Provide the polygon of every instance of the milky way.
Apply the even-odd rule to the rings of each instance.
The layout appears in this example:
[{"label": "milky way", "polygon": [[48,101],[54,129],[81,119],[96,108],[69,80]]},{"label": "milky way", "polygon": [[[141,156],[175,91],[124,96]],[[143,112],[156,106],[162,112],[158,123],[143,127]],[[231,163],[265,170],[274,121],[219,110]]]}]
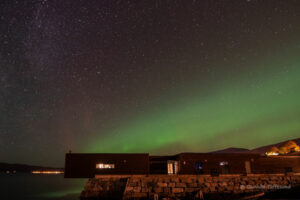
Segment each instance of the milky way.
[{"label": "milky way", "polygon": [[300,25],[300,4],[299,0],[283,1],[260,1],[256,0],[234,1],[97,1],[66,0],[19,1],[0,2],[0,112],[0,162],[18,162],[59,166],[63,166],[64,154],[70,150],[74,152],[149,152],[155,154],[166,154],[187,151],[195,151],[204,152],[233,146],[251,148],[299,137],[300,133],[300,92]]}]

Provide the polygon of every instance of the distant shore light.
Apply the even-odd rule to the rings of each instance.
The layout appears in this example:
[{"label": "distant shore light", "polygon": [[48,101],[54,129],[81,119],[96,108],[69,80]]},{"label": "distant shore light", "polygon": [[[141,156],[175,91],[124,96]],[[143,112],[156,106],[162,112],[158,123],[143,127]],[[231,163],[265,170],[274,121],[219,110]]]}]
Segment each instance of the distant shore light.
[{"label": "distant shore light", "polygon": [[32,171],[32,174],[62,174],[65,172],[61,171]]}]

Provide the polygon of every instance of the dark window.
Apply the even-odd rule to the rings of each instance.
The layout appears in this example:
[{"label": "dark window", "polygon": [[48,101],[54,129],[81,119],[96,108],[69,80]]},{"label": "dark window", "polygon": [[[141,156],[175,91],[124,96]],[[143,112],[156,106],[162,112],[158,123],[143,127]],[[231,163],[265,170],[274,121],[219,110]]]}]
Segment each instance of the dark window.
[{"label": "dark window", "polygon": [[228,161],[223,161],[219,163],[219,164],[221,168],[221,173],[224,174],[228,174],[229,172],[229,166]]},{"label": "dark window", "polygon": [[203,170],[203,163],[201,162],[195,162],[195,169],[198,170]]},{"label": "dark window", "polygon": [[286,167],[285,169],[285,173],[292,172],[292,168],[290,167]]},{"label": "dark window", "polygon": [[217,169],[213,168],[210,170],[211,177],[212,176],[218,176],[219,175],[219,171]]}]

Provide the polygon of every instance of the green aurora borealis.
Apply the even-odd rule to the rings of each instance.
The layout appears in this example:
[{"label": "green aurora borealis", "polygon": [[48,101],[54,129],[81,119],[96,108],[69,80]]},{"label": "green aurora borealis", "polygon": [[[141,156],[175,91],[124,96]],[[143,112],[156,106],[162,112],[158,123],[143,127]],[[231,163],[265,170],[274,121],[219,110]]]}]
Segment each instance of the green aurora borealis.
[{"label": "green aurora borealis", "polygon": [[[191,89],[186,86],[174,91],[168,97],[169,104],[149,109],[145,114],[135,116],[127,120],[116,129],[101,137],[93,138],[86,148],[86,152],[149,152],[155,154],[169,154],[181,152],[205,152],[230,147],[236,147],[253,148],[299,137],[300,133],[300,57],[296,55],[269,59],[265,58],[264,62],[255,62],[256,72],[238,77],[232,77],[217,84],[209,91],[197,90],[197,86]],[[269,64],[268,68],[262,65]]]},{"label": "green aurora borealis", "polygon": [[0,1],[0,162],[15,163],[62,167],[65,161],[65,153],[71,150],[75,153],[128,152],[144,152],[152,154],[172,154],[180,152],[207,152],[230,147],[253,148],[300,137],[300,0],[294,0],[226,0],[203,1],[199,0],[116,1],[106,0],[99,1],[73,0],[29,0],[25,1]]}]

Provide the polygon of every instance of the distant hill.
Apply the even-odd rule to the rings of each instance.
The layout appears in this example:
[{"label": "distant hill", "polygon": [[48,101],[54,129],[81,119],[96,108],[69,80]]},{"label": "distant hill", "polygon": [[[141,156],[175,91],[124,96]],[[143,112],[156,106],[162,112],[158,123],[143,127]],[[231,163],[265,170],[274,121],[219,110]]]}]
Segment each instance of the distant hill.
[{"label": "distant hill", "polygon": [[8,171],[12,172],[14,171],[18,172],[29,173],[33,171],[39,171],[43,170],[44,171],[48,170],[52,171],[57,170],[62,171],[65,169],[61,168],[46,167],[38,166],[34,166],[22,164],[14,164],[4,163],[0,163],[0,172],[4,172]]},{"label": "distant hill", "polygon": [[210,152],[211,153],[247,153],[251,150],[243,148],[236,148],[230,147],[232,148],[228,148],[221,150]]},{"label": "distant hill", "polygon": [[[290,140],[286,140],[286,141],[274,144],[264,146],[260,147],[250,150],[251,153],[260,153],[260,154],[264,153],[273,146],[277,146],[278,148],[288,141]],[[299,146],[300,144],[300,138],[296,138],[298,139],[292,139],[292,141],[296,142]]]},{"label": "distant hill", "polygon": [[[264,146],[256,148],[251,150],[243,148],[238,148],[232,147],[224,149],[211,152],[208,153],[256,153],[263,154],[269,149],[273,146],[277,146],[278,148],[289,140],[286,140],[286,141],[274,144]],[[292,141],[296,142],[299,146],[300,144],[300,138],[296,138],[298,139],[292,139]]]}]

